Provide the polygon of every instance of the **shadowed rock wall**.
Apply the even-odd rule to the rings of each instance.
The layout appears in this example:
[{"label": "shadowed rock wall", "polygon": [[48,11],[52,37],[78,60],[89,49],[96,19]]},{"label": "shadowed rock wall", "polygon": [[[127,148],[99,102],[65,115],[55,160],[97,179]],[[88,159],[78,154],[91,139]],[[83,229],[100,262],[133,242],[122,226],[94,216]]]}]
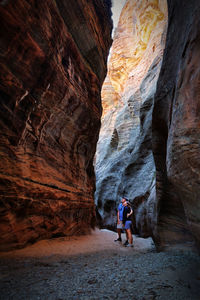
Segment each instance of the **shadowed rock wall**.
[{"label": "shadowed rock wall", "polygon": [[102,83],[106,74],[106,62],[111,40],[110,1],[97,0],[63,1],[34,1],[16,0],[16,1],[0,1],[0,23],[1,33],[0,56],[1,79],[0,84],[0,243],[0,250],[7,250],[16,247],[21,247],[36,240],[53,236],[78,234],[88,232],[94,222],[94,183],[93,158],[99,133],[101,112],[100,92]]},{"label": "shadowed rock wall", "polygon": [[153,114],[153,149],[156,166],[156,192],[159,209],[158,230],[156,238],[157,245],[161,249],[166,246],[179,243],[190,244],[192,240],[189,234],[188,229],[195,239],[198,247],[200,251],[200,137],[200,60],[200,5],[199,1],[176,1],[168,0],[169,19],[169,23],[165,50],[155,98],[155,104]]}]

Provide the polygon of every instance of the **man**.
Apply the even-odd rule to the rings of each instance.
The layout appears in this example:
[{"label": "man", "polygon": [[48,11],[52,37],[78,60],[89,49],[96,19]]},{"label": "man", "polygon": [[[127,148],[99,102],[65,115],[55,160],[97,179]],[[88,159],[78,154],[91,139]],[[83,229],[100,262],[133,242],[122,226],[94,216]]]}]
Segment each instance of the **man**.
[{"label": "man", "polygon": [[121,233],[123,228],[123,217],[124,203],[127,201],[125,200],[127,199],[123,198],[122,197],[121,202],[118,207],[117,216],[117,228],[118,238],[114,241],[117,242],[119,241],[120,242],[122,241],[121,237]]}]

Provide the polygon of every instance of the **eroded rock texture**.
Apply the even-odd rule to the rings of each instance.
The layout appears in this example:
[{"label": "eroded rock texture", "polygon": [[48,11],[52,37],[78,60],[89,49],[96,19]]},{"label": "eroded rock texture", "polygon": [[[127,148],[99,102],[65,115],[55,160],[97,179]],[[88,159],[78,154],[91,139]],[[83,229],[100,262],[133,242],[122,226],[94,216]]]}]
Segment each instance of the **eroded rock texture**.
[{"label": "eroded rock texture", "polygon": [[108,66],[108,75],[104,83],[102,93],[103,108],[104,110],[101,130],[97,148],[96,161],[96,175],[97,179],[96,188],[96,201],[101,220],[103,226],[115,228],[116,220],[116,208],[122,196],[128,197],[134,205],[135,209],[135,229],[143,236],[147,236],[152,235],[157,221],[157,205],[155,197],[155,166],[152,151],[151,134],[153,99],[156,90],[156,86],[161,64],[165,40],[167,21],[167,5],[166,1],[149,0],[150,1],[138,1],[128,0],[125,5],[122,11],[117,29],[115,33],[110,60]]},{"label": "eroded rock texture", "polygon": [[143,236],[152,236],[159,251],[177,244],[192,246],[194,241],[200,250],[200,167],[199,161],[200,153],[200,87],[199,83],[200,73],[200,4],[198,0],[186,1],[176,1],[168,0],[168,21],[167,36],[165,45],[165,32],[167,20],[166,3],[162,1],[127,1],[122,13],[117,31],[114,40],[112,54],[109,65],[109,75],[106,79],[102,92],[104,111],[103,125],[98,145],[96,162],[97,184],[96,199],[103,226],[114,227],[116,219],[116,207],[121,196],[127,196],[133,203],[135,215],[134,225],[137,232]]},{"label": "eroded rock texture", "polygon": [[68,235],[88,232],[94,221],[94,182],[93,161],[100,125],[101,110],[100,95],[100,89],[106,73],[106,62],[111,40],[110,1],[97,0],[81,1],[33,1],[17,0],[15,1],[0,1],[0,23],[1,33],[0,56],[1,71],[0,94],[0,153],[1,157],[0,182],[0,249],[5,250],[15,247],[21,247],[38,239],[61,235]]},{"label": "eroded rock texture", "polygon": [[189,1],[176,1],[168,0],[169,14],[169,23],[165,50],[162,67],[159,78],[155,101],[155,105],[153,115],[153,149],[156,165],[156,173],[157,183],[156,188],[157,198],[160,209],[158,224],[157,244],[161,249],[167,245],[183,242],[188,244],[191,240],[189,232],[193,235],[200,251],[200,143],[200,33],[200,2],[195,0]]}]

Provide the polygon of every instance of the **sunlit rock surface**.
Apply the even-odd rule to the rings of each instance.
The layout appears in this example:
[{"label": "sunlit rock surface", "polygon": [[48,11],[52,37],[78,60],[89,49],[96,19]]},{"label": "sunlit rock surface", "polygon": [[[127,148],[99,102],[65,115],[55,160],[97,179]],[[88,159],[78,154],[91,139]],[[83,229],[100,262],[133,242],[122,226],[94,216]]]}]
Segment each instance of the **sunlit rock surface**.
[{"label": "sunlit rock surface", "polygon": [[97,148],[96,161],[96,176],[97,178],[95,198],[99,213],[102,219],[101,224],[107,227],[115,228],[116,220],[116,208],[122,196],[128,197],[134,205],[135,209],[135,229],[143,236],[147,236],[152,235],[157,221],[157,214],[155,194],[155,166],[152,152],[151,137],[151,126],[152,120],[153,98],[156,90],[156,86],[161,64],[165,40],[167,24],[167,5],[166,1],[136,1],[128,0],[125,5],[122,11],[117,29],[114,36],[111,55],[108,66],[108,75],[104,83],[102,92],[103,112],[102,126]]},{"label": "sunlit rock surface", "polygon": [[200,250],[200,167],[199,161],[200,153],[200,104],[199,95],[200,27],[200,2],[196,0],[188,1],[176,1],[168,0],[168,24],[166,42],[165,37],[167,21],[167,10],[165,1],[128,1],[122,12],[119,25],[115,37],[109,67],[109,75],[106,79],[102,92],[104,112],[103,124],[98,145],[96,161],[97,184],[96,199],[102,226],[114,227],[116,220],[116,207],[123,195],[130,199],[134,207],[134,228],[141,236],[153,236],[158,250],[179,245],[193,246],[195,241]]},{"label": "sunlit rock surface", "polygon": [[188,244],[192,242],[188,230],[192,233],[200,252],[200,96],[200,2],[195,0],[189,1],[175,1],[169,0],[169,24],[166,42],[166,46],[155,99],[155,105],[153,115],[153,149],[156,165],[156,174],[157,181],[156,190],[158,202],[160,209],[158,227],[157,243],[160,249],[178,243]]},{"label": "sunlit rock surface", "polygon": [[84,233],[89,231],[94,222],[94,180],[93,161],[100,125],[101,109],[100,94],[101,86],[106,74],[106,62],[111,40],[110,1],[97,0],[81,1],[33,1],[17,0],[15,1],[0,1],[0,23],[1,33],[0,56],[0,98],[0,246],[0,250],[6,250],[16,247],[21,247],[36,240],[60,235],[68,235]]}]

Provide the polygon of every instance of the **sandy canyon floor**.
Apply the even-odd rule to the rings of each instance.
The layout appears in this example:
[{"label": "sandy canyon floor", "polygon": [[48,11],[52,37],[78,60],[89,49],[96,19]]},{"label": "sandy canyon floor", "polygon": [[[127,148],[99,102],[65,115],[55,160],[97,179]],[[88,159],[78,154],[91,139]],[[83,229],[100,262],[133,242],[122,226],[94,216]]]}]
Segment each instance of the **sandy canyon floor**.
[{"label": "sandy canyon floor", "polygon": [[[113,232],[106,230],[95,230],[91,235],[78,237],[59,238],[41,241],[35,244],[22,249],[0,254],[0,299],[6,300],[11,299],[15,300],[20,299],[50,299],[54,300],[71,299],[122,299],[149,300],[153,299],[192,300],[200,300],[200,258],[196,253],[192,253],[186,250],[176,249],[169,251],[157,253],[152,242],[151,238],[145,239],[134,236],[134,248],[125,248],[122,244],[113,242],[117,235]],[[126,237],[123,233],[123,241]]]}]

